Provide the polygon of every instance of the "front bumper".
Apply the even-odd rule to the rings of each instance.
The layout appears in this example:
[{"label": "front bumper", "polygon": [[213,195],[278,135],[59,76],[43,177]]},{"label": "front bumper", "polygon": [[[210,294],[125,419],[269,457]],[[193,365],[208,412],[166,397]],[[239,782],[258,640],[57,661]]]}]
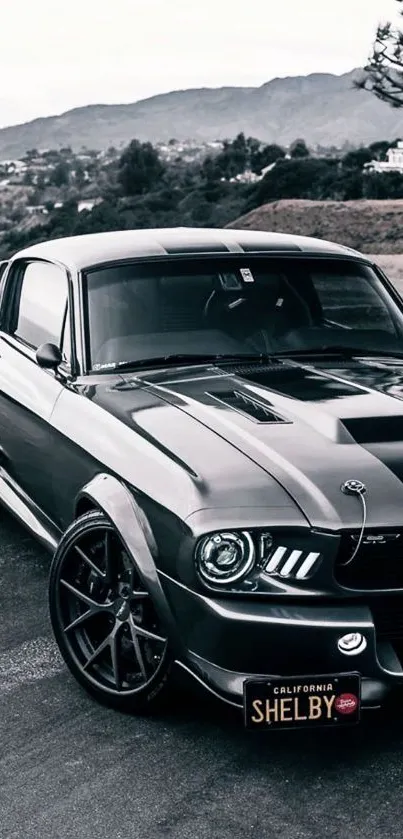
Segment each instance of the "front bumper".
[{"label": "front bumper", "polygon": [[[291,603],[288,599],[271,605],[268,601],[213,598],[196,593],[161,573],[161,583],[173,614],[183,650],[178,655],[178,664],[219,698],[239,707],[243,705],[243,684],[246,678],[261,677],[317,675],[358,672],[362,675],[362,707],[372,708],[380,706],[394,687],[403,687],[403,667],[391,642],[378,640],[371,608],[365,604],[325,605],[319,601],[309,604]],[[366,648],[357,655],[348,655],[339,651],[337,642],[340,637],[350,632],[360,632],[366,639]]]}]

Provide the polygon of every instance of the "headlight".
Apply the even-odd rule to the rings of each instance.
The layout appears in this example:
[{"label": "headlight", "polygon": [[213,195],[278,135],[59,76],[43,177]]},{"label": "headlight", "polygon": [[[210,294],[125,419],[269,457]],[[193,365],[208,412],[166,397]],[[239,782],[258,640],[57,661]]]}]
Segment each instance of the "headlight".
[{"label": "headlight", "polygon": [[213,584],[223,585],[235,582],[249,573],[255,563],[255,550],[252,538],[249,533],[220,532],[203,539],[196,552],[196,567],[202,579]]}]

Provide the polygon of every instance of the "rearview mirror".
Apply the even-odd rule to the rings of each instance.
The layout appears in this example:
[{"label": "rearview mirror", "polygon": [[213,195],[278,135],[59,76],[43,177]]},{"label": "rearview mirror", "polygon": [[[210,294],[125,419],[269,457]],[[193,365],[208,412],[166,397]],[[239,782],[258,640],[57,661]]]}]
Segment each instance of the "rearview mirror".
[{"label": "rearview mirror", "polygon": [[39,366],[46,369],[52,369],[56,370],[62,361],[62,354],[60,349],[55,345],[51,343],[44,343],[36,350],[36,360]]}]

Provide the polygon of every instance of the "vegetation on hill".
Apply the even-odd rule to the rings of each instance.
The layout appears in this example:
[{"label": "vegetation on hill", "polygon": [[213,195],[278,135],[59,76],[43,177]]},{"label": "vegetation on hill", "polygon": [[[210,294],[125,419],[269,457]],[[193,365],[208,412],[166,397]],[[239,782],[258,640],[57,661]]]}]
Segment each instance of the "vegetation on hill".
[{"label": "vegetation on hill", "polygon": [[403,175],[397,172],[385,173],[369,172],[363,169],[364,163],[373,158],[384,159],[389,142],[383,141],[335,157],[333,152],[319,156],[311,153],[303,140],[297,139],[287,150],[275,144],[266,145],[241,133],[232,141],[226,141],[213,153],[191,162],[181,155],[164,158],[152,144],[133,140],[121,154],[112,148],[102,154],[88,151],[75,156],[70,147],[60,151],[52,150],[40,153],[32,149],[23,161],[17,162],[22,168],[14,176],[0,180],[0,257],[4,258],[27,245],[49,238],[118,229],[178,226],[222,227],[263,205],[272,205],[284,199],[300,199],[324,202],[403,199]]}]

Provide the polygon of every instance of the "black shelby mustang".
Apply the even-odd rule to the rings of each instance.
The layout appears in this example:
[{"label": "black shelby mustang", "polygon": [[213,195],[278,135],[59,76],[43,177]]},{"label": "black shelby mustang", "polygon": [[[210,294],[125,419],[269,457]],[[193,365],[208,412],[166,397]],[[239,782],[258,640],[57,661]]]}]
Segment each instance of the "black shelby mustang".
[{"label": "black shelby mustang", "polygon": [[165,229],[108,233],[51,241],[28,249],[1,266],[0,337],[0,499],[54,555],[50,578],[50,608],[54,632],[64,659],[77,680],[100,701],[139,713],[155,703],[178,668],[219,698],[243,711],[246,726],[260,730],[282,727],[351,724],[359,720],[361,709],[380,706],[393,689],[403,687],[403,302],[383,273],[366,257],[347,248],[308,238],[234,230]]}]

